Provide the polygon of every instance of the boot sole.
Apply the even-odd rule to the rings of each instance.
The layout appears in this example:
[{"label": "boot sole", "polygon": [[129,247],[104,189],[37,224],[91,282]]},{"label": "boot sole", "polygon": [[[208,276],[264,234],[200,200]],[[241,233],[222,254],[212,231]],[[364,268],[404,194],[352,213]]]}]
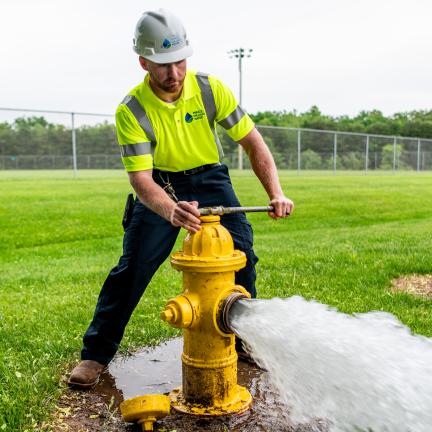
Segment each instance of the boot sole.
[{"label": "boot sole", "polygon": [[99,380],[99,377],[98,379],[90,383],[85,383],[75,382],[70,380],[69,379],[67,383],[69,387],[74,388],[89,389],[93,387],[98,384]]}]

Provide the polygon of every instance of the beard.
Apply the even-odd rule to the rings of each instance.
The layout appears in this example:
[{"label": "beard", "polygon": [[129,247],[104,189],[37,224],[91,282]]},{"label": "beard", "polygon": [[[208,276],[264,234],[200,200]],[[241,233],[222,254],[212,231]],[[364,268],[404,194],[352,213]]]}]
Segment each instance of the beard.
[{"label": "beard", "polygon": [[154,85],[161,90],[167,93],[176,93],[180,91],[182,89],[185,77],[184,78],[180,80],[168,79],[164,81],[161,81],[157,79],[154,75],[155,74],[150,73],[150,76],[152,80]]}]

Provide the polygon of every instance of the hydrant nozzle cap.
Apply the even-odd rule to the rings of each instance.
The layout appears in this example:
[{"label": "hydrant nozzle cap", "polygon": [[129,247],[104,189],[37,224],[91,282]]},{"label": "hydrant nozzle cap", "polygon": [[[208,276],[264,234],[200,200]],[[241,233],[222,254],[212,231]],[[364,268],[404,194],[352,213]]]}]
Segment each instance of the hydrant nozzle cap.
[{"label": "hydrant nozzle cap", "polygon": [[167,322],[172,326],[179,328],[188,328],[192,324],[194,317],[193,308],[187,296],[179,295],[167,303],[164,310],[160,314],[161,319]]},{"label": "hydrant nozzle cap", "polygon": [[120,411],[125,422],[137,422],[142,425],[144,431],[149,431],[153,430],[153,424],[156,420],[167,416],[170,412],[170,401],[169,396],[157,394],[150,394],[139,396],[123,401],[120,405]]}]

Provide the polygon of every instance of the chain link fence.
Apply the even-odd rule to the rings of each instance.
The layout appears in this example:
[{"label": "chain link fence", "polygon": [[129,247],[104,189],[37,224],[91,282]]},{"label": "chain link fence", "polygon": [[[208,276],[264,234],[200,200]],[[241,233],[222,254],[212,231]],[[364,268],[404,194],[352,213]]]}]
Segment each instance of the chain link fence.
[{"label": "chain link fence", "polygon": [[[404,170],[428,171],[432,169],[432,139],[367,134],[343,132],[263,126],[257,126],[271,149],[277,165],[283,169],[300,170],[331,170],[335,172],[339,170],[352,170],[356,171],[381,170],[399,171]],[[246,160],[244,166],[248,166]]]},{"label": "chain link fence", "polygon": [[[304,170],[351,171],[401,171],[405,170],[416,171],[432,171],[432,139],[401,137],[332,131],[266,126],[258,126],[259,130],[270,148],[279,169],[296,170],[300,173]],[[32,112],[67,115],[71,119],[70,123],[62,126],[56,136],[63,154],[33,154],[31,149],[40,146],[45,136],[23,135],[22,140],[25,140],[25,154],[9,154],[4,151],[7,146],[7,138],[0,138],[0,170],[15,170],[70,169],[76,171],[82,169],[123,169],[116,139],[112,116],[104,114],[75,113],[34,110],[19,110],[23,112]],[[231,168],[237,168],[239,164],[237,146],[221,128],[219,132],[225,153],[224,162]],[[103,151],[94,151],[95,136],[93,127],[101,127],[97,122],[95,126],[86,126],[82,119],[106,117],[98,136],[98,148]],[[250,162],[244,154],[243,159],[243,168],[250,169]],[[80,127],[75,120],[82,116]]]}]

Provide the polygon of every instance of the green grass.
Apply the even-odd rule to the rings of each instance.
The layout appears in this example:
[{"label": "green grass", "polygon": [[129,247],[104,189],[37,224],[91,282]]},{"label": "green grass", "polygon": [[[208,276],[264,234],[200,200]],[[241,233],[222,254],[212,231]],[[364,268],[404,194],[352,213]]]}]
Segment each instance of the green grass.
[{"label": "green grass", "polygon": [[[0,432],[33,430],[48,416],[62,388],[58,380],[78,357],[83,333],[91,318],[101,283],[120,255],[122,239],[121,215],[126,193],[130,190],[125,174],[119,171],[81,172],[75,180],[68,172],[0,172]],[[260,297],[287,296],[297,294],[329,304],[349,313],[382,310],[393,313],[415,332],[432,337],[432,318],[430,301],[388,292],[392,278],[409,273],[432,274],[432,173],[344,175],[282,173],[281,178],[287,194],[296,202],[296,213],[287,220],[272,221],[262,214],[249,215],[255,231],[255,250],[260,259],[258,266],[258,288]],[[160,321],[159,312],[166,300],[180,291],[180,275],[166,262],[153,280],[128,326],[121,348],[123,352],[145,345],[154,344],[174,334],[173,330]],[[248,173],[233,172],[233,182],[244,205],[267,205],[267,200],[257,181]]]}]

